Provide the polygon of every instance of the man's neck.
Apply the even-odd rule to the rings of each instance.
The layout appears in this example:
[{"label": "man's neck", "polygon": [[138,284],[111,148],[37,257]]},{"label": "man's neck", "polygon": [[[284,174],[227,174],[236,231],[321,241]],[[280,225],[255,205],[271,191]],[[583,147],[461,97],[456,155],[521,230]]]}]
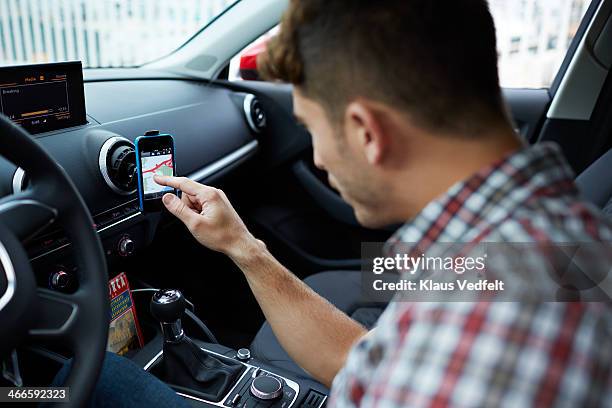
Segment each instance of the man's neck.
[{"label": "man's neck", "polygon": [[[493,134],[472,139],[460,139],[453,137],[431,138],[427,142],[418,164],[421,183],[414,183],[410,188],[406,188],[405,182],[402,186],[398,186],[395,190],[402,205],[398,205],[402,212],[399,216],[404,220],[411,219],[429,203],[442,195],[452,186],[458,182],[465,180],[487,166],[490,165],[524,146],[519,138],[510,128]],[[414,166],[406,171],[414,171]]]}]

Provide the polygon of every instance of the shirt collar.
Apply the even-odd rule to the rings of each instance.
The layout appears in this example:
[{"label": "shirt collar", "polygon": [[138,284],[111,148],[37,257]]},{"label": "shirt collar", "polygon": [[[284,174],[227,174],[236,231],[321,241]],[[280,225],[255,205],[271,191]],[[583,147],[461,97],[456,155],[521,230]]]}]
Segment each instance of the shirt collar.
[{"label": "shirt collar", "polygon": [[398,253],[397,244],[406,243],[420,250],[427,249],[433,242],[471,242],[498,223],[511,216],[515,209],[531,200],[547,197],[556,197],[578,194],[574,181],[574,175],[557,144],[546,142],[518,150],[485,167],[470,177],[454,185],[443,195],[430,203],[413,219],[402,226],[385,244],[385,253]]}]

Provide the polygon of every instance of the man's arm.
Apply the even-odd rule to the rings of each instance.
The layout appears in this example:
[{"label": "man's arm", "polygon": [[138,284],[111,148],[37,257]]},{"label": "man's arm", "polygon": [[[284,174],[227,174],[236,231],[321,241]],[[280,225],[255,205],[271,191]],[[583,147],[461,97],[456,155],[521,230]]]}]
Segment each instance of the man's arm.
[{"label": "man's arm", "polygon": [[310,288],[285,268],[268,252],[263,243],[251,238],[247,242],[239,253],[230,256],[243,272],[257,300],[280,343],[290,356],[305,370],[321,382],[329,387],[333,379],[345,362],[348,352],[353,344],[367,332],[363,327],[340,311]]},{"label": "man's arm", "polygon": [[325,385],[330,386],[333,379],[345,362],[348,352],[353,344],[365,334],[366,330],[313,291],[278,262],[269,252],[263,243],[252,236],[221,190],[199,184],[185,178],[155,177],[158,183],[180,189],[183,193],[181,200],[168,193],[163,200],[168,210],[180,219],[200,243],[209,248],[224,253],[230,257],[243,272],[258,302],[280,343],[295,362]]}]

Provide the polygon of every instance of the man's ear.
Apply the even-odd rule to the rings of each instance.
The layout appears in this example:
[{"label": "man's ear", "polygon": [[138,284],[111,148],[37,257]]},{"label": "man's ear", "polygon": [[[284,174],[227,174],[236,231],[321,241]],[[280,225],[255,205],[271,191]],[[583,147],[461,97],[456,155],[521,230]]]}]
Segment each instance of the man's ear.
[{"label": "man's ear", "polygon": [[380,164],[384,157],[386,152],[390,145],[390,141],[383,125],[380,114],[373,105],[363,101],[353,101],[347,105],[345,113],[345,120],[347,135],[351,144],[359,151],[363,152],[364,156],[368,163],[375,165]]}]

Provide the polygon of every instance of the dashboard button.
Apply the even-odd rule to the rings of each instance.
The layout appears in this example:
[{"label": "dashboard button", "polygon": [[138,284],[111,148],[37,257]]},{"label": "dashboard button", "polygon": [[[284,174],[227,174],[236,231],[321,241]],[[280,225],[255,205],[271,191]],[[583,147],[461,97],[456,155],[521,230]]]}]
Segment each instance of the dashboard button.
[{"label": "dashboard button", "polygon": [[122,237],[119,241],[118,246],[118,252],[120,256],[127,256],[131,255],[134,251],[135,247],[135,243],[134,242],[128,235]]},{"label": "dashboard button", "polygon": [[72,289],[74,282],[73,278],[71,273],[69,273],[62,269],[52,272],[49,279],[49,286],[54,290],[62,292],[66,292]]}]

